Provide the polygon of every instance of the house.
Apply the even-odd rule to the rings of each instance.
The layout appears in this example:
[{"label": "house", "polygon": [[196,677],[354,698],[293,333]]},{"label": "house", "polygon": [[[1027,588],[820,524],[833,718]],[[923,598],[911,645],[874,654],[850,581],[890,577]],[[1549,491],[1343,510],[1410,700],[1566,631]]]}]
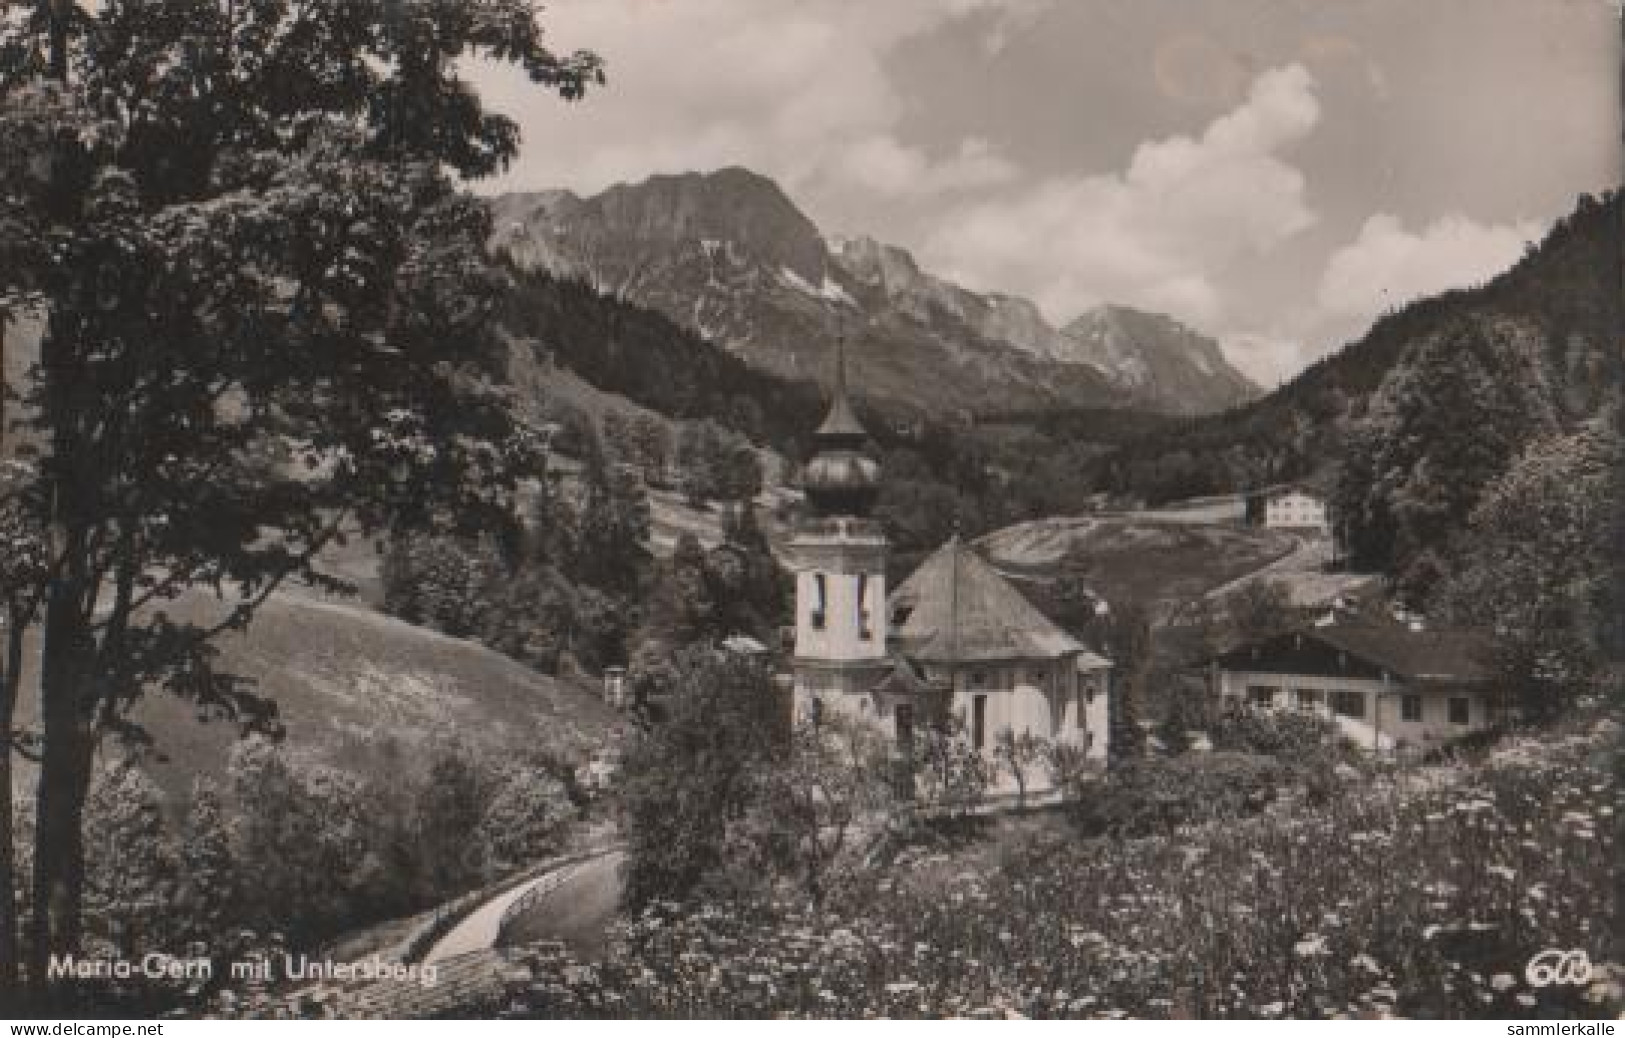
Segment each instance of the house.
[{"label": "house", "polygon": [[1308,531],[1328,537],[1332,531],[1331,510],[1325,498],[1303,487],[1287,485],[1254,492],[1248,495],[1246,503],[1246,520],[1248,524],[1273,529]]},{"label": "house", "polygon": [[[1050,621],[956,534],[891,595],[886,592],[887,539],[882,525],[869,515],[881,487],[880,468],[862,449],[868,438],[845,397],[844,349],[838,349],[835,387],[829,415],[815,434],[816,451],[803,470],[803,487],[810,510],[789,544],[789,559],[797,581],[792,683],[795,712],[814,719],[837,713],[875,725],[893,739],[900,753],[910,753],[917,727],[958,715],[973,746],[991,761],[994,741],[1004,729],[1077,745],[1097,763],[1106,758],[1110,663]],[[1027,788],[1036,792],[1047,787],[1047,776],[1033,774]]]},{"label": "house", "polygon": [[1346,618],[1333,614],[1320,624],[1241,645],[1206,662],[1209,692],[1225,706],[1270,711],[1302,711],[1330,718],[1359,745],[1378,750],[1424,751],[1493,725],[1501,719],[1502,701],[1491,662],[1493,646],[1480,632],[1457,629],[1436,629],[1419,622],[1391,623],[1368,617]]}]

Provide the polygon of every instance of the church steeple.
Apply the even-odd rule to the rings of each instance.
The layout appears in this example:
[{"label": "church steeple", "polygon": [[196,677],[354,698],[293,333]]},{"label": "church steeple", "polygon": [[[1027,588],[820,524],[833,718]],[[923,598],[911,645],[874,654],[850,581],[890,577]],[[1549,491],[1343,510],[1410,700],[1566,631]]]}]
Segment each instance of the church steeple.
[{"label": "church steeple", "polygon": [[815,439],[821,447],[842,447],[859,448],[867,439],[867,434],[858,420],[847,397],[845,336],[837,339],[836,364],[830,408],[823,422],[815,433]]},{"label": "church steeple", "polygon": [[880,490],[880,468],[876,462],[860,451],[869,437],[855,414],[847,395],[845,341],[844,335],[837,340],[836,365],[830,408],[823,422],[814,434],[815,452],[806,467],[803,483],[807,497],[819,516],[867,516]]}]

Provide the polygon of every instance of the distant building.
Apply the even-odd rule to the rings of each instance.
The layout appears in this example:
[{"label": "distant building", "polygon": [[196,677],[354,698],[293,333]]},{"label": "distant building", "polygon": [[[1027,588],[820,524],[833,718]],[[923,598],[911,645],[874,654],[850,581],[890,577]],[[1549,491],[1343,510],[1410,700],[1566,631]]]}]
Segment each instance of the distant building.
[{"label": "distant building", "polygon": [[1244,644],[1207,663],[1209,690],[1224,706],[1269,711],[1302,711],[1333,719],[1356,744],[1377,750],[1425,750],[1489,727],[1501,719],[1502,703],[1491,662],[1492,644],[1481,633],[1456,629],[1432,629],[1419,622],[1389,623],[1371,619],[1341,619],[1333,616],[1313,627]]},{"label": "distant building", "polygon": [[1283,486],[1248,494],[1246,508],[1247,524],[1272,529],[1311,531],[1329,537],[1332,530],[1331,509],[1324,498],[1303,488],[1292,486]]},{"label": "distant building", "polygon": [[[844,351],[840,351],[830,414],[815,434],[816,452],[804,469],[803,484],[811,512],[788,545],[797,585],[793,683],[795,708],[805,718],[835,712],[877,725],[907,753],[918,727],[958,714],[974,747],[990,757],[994,741],[1003,729],[1076,744],[1098,762],[1106,758],[1110,663],[1048,620],[956,534],[891,595],[886,594],[887,539],[880,523],[868,516],[882,484],[879,466],[861,451],[867,438],[845,395]],[[1042,767],[1034,766],[1029,791],[1048,788]]]}]

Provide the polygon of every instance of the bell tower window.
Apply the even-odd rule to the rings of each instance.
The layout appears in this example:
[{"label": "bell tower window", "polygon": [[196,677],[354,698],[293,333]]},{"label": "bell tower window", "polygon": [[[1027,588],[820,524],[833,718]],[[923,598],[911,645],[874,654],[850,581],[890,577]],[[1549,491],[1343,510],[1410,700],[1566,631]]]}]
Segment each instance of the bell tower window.
[{"label": "bell tower window", "polygon": [[869,578],[867,573],[858,575],[856,603],[859,637],[863,640],[871,640],[873,636],[870,623],[870,611],[868,606],[869,592],[868,594]]},{"label": "bell tower window", "polygon": [[827,605],[827,585],[826,576],[822,573],[814,574],[815,589],[815,595],[810,616],[811,626],[815,629],[822,630],[826,627]]}]

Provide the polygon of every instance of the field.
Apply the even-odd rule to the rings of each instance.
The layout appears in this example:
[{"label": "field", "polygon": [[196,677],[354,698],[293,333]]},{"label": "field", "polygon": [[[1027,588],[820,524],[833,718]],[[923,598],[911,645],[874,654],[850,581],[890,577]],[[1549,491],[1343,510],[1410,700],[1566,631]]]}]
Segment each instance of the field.
[{"label": "field", "polygon": [[[359,607],[287,594],[272,597],[246,633],[223,636],[221,668],[253,680],[255,693],[275,699],[292,753],[354,772],[386,774],[434,738],[455,735],[479,753],[496,756],[541,751],[581,760],[600,744],[618,720],[587,682],[558,680],[539,674],[474,643],[438,634]],[[151,733],[150,773],[170,795],[184,795],[194,775],[222,776],[238,727],[227,721],[200,721],[191,705],[157,691],[138,704],[133,717]],[[219,607],[202,595],[191,595],[166,607],[173,619],[216,616]],[[19,723],[34,723],[34,702],[24,698]],[[28,774],[18,788],[32,786]]]},{"label": "field", "polygon": [[1103,515],[1042,519],[1015,525],[984,536],[978,543],[1002,572],[1042,583],[1052,578],[1057,564],[1068,549],[1076,545],[1088,554],[1090,586],[1107,600],[1174,601],[1193,599],[1286,557],[1300,546],[1299,537],[1279,531],[1128,515]]},{"label": "field", "polygon": [[[859,889],[819,911],[789,900],[753,905],[663,906],[622,927],[604,961],[581,965],[556,945],[539,945],[522,957],[530,977],[513,981],[501,1005],[470,1005],[465,1011],[548,1017],[1210,1017],[1255,1018],[1513,1017],[1606,1018],[1621,1012],[1623,974],[1611,935],[1619,789],[1620,726],[1595,715],[1560,732],[1512,739],[1479,761],[1397,771],[1348,785],[1324,806],[1289,799],[1253,818],[1130,841],[1084,840],[1041,829],[1016,850],[999,856],[916,853],[857,881]],[[1584,984],[1542,984],[1529,962],[1547,949],[1584,952],[1594,965]]]}]

